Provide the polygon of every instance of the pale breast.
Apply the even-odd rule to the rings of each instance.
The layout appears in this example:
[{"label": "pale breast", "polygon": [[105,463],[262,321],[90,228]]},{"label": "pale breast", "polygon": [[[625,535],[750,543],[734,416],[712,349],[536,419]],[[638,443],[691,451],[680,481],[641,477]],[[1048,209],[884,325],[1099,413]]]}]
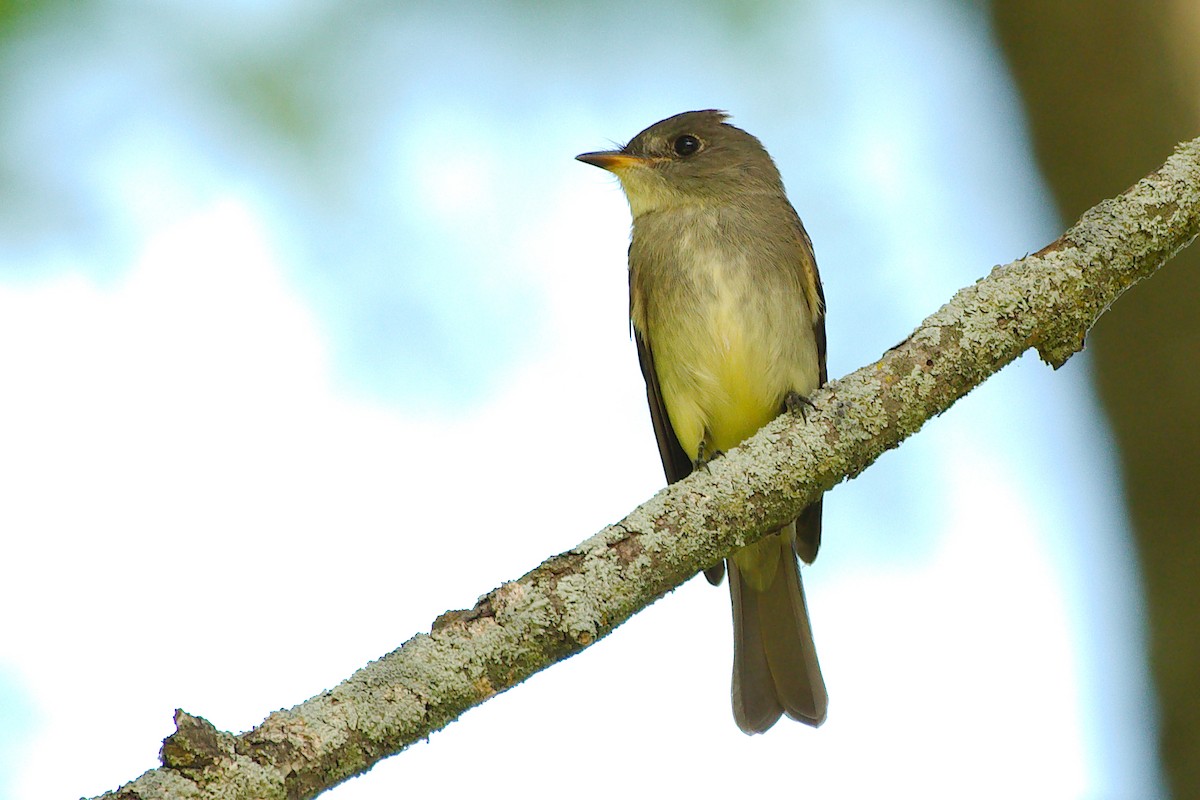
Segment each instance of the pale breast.
[{"label": "pale breast", "polygon": [[[679,218],[653,220],[673,235],[664,237],[636,227],[631,252],[632,319],[652,350],[662,391],[672,425],[685,451],[695,459],[702,437],[709,451],[730,449],[775,416],[789,390],[808,395],[819,383],[818,355],[811,320],[796,263],[788,263],[786,247],[768,247],[752,236],[739,235],[739,227],[717,211],[672,215]],[[638,246],[648,236],[654,247]]]}]

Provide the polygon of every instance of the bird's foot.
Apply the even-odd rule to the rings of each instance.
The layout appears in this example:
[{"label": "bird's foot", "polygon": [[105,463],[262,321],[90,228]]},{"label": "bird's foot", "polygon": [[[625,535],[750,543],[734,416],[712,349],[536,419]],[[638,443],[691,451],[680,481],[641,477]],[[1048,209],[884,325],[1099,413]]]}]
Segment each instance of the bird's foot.
[{"label": "bird's foot", "polygon": [[709,471],[708,466],[711,461],[724,455],[723,451],[717,450],[710,450],[707,441],[702,439],[699,444],[697,456],[693,461],[693,469],[696,470],[702,468],[707,472]]},{"label": "bird's foot", "polygon": [[817,410],[817,406],[808,398],[794,391],[789,391],[785,397],[784,402],[785,411],[792,412],[799,410],[805,421],[807,421],[807,409]]}]

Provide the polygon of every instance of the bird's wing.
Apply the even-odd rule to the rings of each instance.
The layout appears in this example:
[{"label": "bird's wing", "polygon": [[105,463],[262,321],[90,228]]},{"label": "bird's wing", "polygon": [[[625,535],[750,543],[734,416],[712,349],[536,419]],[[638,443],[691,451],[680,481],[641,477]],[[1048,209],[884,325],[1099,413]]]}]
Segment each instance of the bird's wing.
[{"label": "bird's wing", "polygon": [[692,470],[692,462],[683,449],[676,436],[670,423],[657,375],[652,352],[640,333],[635,330],[634,334],[641,368],[645,381],[650,412],[664,470],[668,483],[673,483],[687,476]]},{"label": "bird's wing", "polygon": [[799,241],[800,257],[798,265],[810,317],[816,342],[819,365],[819,385],[824,385],[827,380],[825,314],[825,299],[811,240],[798,215],[789,203],[794,230]]},{"label": "bird's wing", "polygon": [[[825,299],[811,241],[799,217],[793,210],[795,228],[800,240],[801,249],[800,267],[817,350],[819,373],[819,387],[828,381],[826,352]],[[812,563],[815,559],[820,545],[821,535],[822,501],[818,500],[803,511],[796,522],[795,551],[805,563]]]}]

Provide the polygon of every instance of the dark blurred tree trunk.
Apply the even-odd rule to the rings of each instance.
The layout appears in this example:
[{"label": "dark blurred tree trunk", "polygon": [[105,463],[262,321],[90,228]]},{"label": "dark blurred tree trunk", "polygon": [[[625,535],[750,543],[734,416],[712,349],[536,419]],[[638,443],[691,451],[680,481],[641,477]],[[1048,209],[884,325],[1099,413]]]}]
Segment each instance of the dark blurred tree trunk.
[{"label": "dark blurred tree trunk", "polygon": [[[1174,798],[1200,798],[1200,250],[1193,248],[1113,308],[1098,324],[1090,339],[1098,388],[1119,444],[1127,499],[1137,540],[1150,615],[1151,659],[1161,706],[1160,754]],[[1123,189],[1149,170],[1177,142],[1200,134],[1200,4],[1193,0],[993,0],[995,29],[1025,101],[1039,162],[1067,222],[1101,198]]]}]

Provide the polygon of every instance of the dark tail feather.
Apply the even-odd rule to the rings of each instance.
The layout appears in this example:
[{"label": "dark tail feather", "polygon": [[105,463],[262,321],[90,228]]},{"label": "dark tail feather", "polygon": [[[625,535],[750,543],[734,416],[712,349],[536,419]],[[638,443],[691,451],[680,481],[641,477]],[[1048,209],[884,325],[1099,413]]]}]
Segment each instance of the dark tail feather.
[{"label": "dark tail feather", "polygon": [[785,530],[773,536],[781,550],[771,582],[753,582],[767,587],[762,590],[756,589],[742,574],[734,558],[728,561],[733,609],[735,643],[732,688],[733,709],[738,726],[748,734],[766,732],[783,714],[810,725],[819,726],[826,717],[828,699],[815,650],[797,561],[793,551],[791,530]]}]

